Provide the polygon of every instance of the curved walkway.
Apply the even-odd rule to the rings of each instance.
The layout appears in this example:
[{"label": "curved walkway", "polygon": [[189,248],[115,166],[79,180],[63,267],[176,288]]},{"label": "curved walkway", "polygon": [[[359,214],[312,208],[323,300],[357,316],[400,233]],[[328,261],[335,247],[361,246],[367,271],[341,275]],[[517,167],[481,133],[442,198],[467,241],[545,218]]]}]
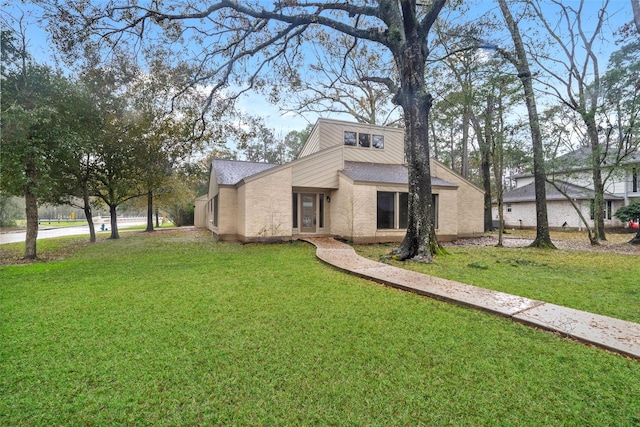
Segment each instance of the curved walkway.
[{"label": "curved walkway", "polygon": [[414,272],[364,258],[358,255],[352,247],[329,237],[310,237],[302,239],[317,247],[316,255],[322,261],[346,272],[396,288],[454,303],[479,309],[508,318],[532,326],[541,328],[635,358],[640,360],[640,324],[622,320],[499,292]]}]

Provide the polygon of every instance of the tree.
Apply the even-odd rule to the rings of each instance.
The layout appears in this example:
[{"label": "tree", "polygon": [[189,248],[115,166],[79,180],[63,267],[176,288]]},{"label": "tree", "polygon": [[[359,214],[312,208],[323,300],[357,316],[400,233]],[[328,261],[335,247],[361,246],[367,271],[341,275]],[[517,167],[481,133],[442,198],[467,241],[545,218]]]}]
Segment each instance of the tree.
[{"label": "tree", "polygon": [[[428,115],[433,101],[425,81],[425,62],[430,52],[428,40],[431,28],[447,0],[434,0],[427,5],[408,0],[383,0],[377,5],[325,2],[300,3],[296,1],[276,2],[271,6],[246,4],[227,0],[211,3],[206,8],[195,9],[190,2],[174,3],[165,9],[163,3],[151,2],[147,5],[113,2],[106,7],[51,0],[50,4],[59,25],[52,30],[58,43],[72,46],[77,42],[85,42],[92,35],[98,35],[100,43],[123,44],[128,34],[137,35],[133,47],[139,50],[141,40],[162,33],[167,46],[182,48],[181,42],[188,39],[199,47],[191,58],[199,63],[198,72],[192,80],[193,84],[208,82],[211,88],[209,100],[213,99],[221,88],[242,78],[252,87],[260,83],[267,68],[274,82],[293,72],[301,62],[300,49],[308,32],[320,27],[328,31],[385,47],[393,58],[397,74],[396,80],[386,76],[367,76],[366,80],[386,85],[393,95],[393,101],[402,108],[405,127],[405,149],[409,171],[409,200],[408,231],[396,254],[400,259],[417,258],[428,260],[440,249],[435,234],[432,210]],[[192,44],[187,52],[195,52]]]},{"label": "tree", "polygon": [[70,81],[46,66],[35,64],[28,55],[26,48],[26,37],[24,31],[19,31],[19,37],[5,35],[3,30],[3,46],[13,46],[7,50],[13,55],[3,53],[2,73],[3,79],[2,128],[2,149],[0,153],[0,189],[4,194],[24,197],[27,226],[24,259],[37,259],[38,203],[54,203],[59,201],[61,197],[59,182],[61,178],[59,164],[71,154],[67,142],[74,139],[78,129],[78,123],[82,121],[84,112],[80,111],[78,115],[69,114],[79,102],[78,93]]},{"label": "tree", "polygon": [[367,80],[373,69],[379,75],[394,75],[393,64],[379,48],[359,42],[345,35],[334,39],[324,31],[320,31],[314,46],[315,63],[308,67],[304,76],[295,75],[289,81],[290,87],[288,91],[294,98],[293,107],[286,110],[300,114],[311,112],[321,114],[347,114],[360,123],[388,126],[397,124],[399,120],[397,108],[391,101],[391,95],[385,86],[379,83]]},{"label": "tree", "polygon": [[529,120],[533,150],[534,182],[536,201],[536,237],[530,246],[545,248],[555,248],[550,237],[548,221],[546,197],[546,175],[544,166],[543,145],[535,93],[533,87],[533,76],[529,64],[528,58],[519,28],[505,0],[498,0],[501,12],[513,41],[515,49],[515,54],[500,48],[495,49],[515,67],[523,87]]},{"label": "tree", "polygon": [[[604,185],[601,167],[607,155],[607,151],[600,140],[599,124],[597,122],[597,112],[601,105],[601,87],[598,55],[594,44],[600,36],[606,19],[606,10],[610,0],[604,0],[598,12],[598,19],[594,28],[587,32],[583,20],[585,1],[581,0],[577,9],[564,5],[558,1],[553,2],[559,9],[559,18],[557,22],[549,22],[539,2],[533,0],[530,4],[539,21],[560,51],[560,55],[556,56],[554,66],[559,62],[564,72],[556,70],[541,60],[536,62],[552,77],[552,81],[548,86],[550,91],[558,97],[562,103],[577,112],[586,127],[586,137],[591,150],[591,163],[594,192],[594,230],[598,239],[606,240],[604,228]],[[566,30],[567,34],[561,32]]]}]

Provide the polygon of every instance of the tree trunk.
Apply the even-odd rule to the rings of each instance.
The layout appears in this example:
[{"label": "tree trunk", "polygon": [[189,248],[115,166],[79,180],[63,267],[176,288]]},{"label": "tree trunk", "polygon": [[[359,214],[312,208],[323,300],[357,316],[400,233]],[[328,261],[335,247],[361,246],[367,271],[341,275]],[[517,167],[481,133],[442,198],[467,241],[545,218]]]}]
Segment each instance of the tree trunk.
[{"label": "tree trunk", "polygon": [[83,208],[87,222],[89,227],[90,237],[90,243],[96,243],[96,236],[95,227],[92,216],[92,211],[90,203],[90,199],[87,191],[84,188],[83,193]]},{"label": "tree trunk", "polygon": [[147,194],[147,225],[145,231],[146,232],[152,232],[154,231],[153,222],[153,193],[154,192],[150,191]]},{"label": "tree trunk", "polygon": [[598,135],[597,127],[593,118],[588,116],[584,118],[587,128],[588,135],[591,147],[592,175],[594,191],[594,234],[596,239],[605,241],[606,237],[604,227],[604,186],[602,178],[601,163],[603,154]]},{"label": "tree trunk", "polygon": [[499,5],[506,23],[511,34],[516,52],[516,58],[511,55],[506,57],[515,66],[518,72],[518,77],[523,85],[530,126],[533,150],[534,170],[534,184],[536,200],[536,237],[530,246],[545,248],[555,248],[550,237],[548,222],[546,198],[546,175],[544,167],[543,144],[531,73],[524,45],[519,30],[507,5],[506,0],[499,0]]},{"label": "tree trunk", "polygon": [[405,151],[407,159],[409,172],[408,215],[408,229],[404,239],[395,252],[396,256],[401,260],[412,259],[430,262],[433,254],[442,251],[436,239],[433,213],[429,147],[429,127],[428,118],[432,103],[432,96],[427,93],[424,74],[425,55],[422,44],[417,40],[413,44],[407,42],[406,51],[400,60],[396,59],[400,69],[401,86],[396,97],[397,101],[403,109],[405,125]]},{"label": "tree trunk", "polygon": [[27,225],[26,234],[25,246],[24,259],[37,259],[37,251],[36,246],[38,231],[38,210],[37,199],[35,195],[30,192],[25,195],[25,208]]},{"label": "tree trunk", "polygon": [[632,7],[635,26],[636,26],[637,33],[640,34],[640,0],[631,0]]},{"label": "tree trunk", "polygon": [[111,205],[109,206],[110,210],[111,232],[110,239],[118,239],[120,238],[118,230],[117,219],[117,206],[115,205]]},{"label": "tree trunk", "polygon": [[158,228],[160,227],[159,216],[159,210],[156,206],[155,210],[155,214],[156,228]]},{"label": "tree trunk", "polygon": [[640,229],[635,236],[629,243],[633,244],[640,245]]},{"label": "tree trunk", "polygon": [[[26,233],[25,246],[24,259],[37,259],[37,251],[36,246],[38,231],[38,207],[37,198],[29,186],[28,186],[25,192],[25,209],[27,226]],[[27,174],[29,174],[30,167],[27,167]],[[33,167],[33,172],[35,175],[35,167]]]},{"label": "tree trunk", "polygon": [[462,136],[461,159],[461,174],[465,179],[469,179],[469,147],[468,149],[469,141],[469,133],[470,111],[471,107],[466,102],[463,109]]}]

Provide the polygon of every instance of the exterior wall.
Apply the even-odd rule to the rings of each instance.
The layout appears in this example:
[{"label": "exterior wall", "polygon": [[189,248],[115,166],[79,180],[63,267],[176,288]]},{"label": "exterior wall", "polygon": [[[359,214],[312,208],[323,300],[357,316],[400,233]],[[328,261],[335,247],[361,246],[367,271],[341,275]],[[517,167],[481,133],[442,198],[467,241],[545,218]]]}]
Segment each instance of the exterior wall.
[{"label": "exterior wall", "polygon": [[[377,229],[377,192],[407,192],[408,188],[404,185],[392,185],[378,186],[366,183],[353,183],[348,177],[340,176],[340,190],[332,192],[330,210],[332,219],[330,233],[357,243],[369,243],[398,242],[402,241],[406,233],[406,229]],[[455,240],[458,236],[457,212],[458,208],[457,193],[456,188],[450,187],[434,187],[434,194],[438,194],[438,227],[436,231],[439,240],[444,241]]]},{"label": "exterior wall", "polygon": [[313,127],[305,144],[298,155],[298,159],[304,157],[314,153],[320,151],[320,137],[319,126],[320,122],[318,121]]},{"label": "exterior wall", "polygon": [[[402,129],[327,119],[319,119],[312,131],[307,142],[301,151],[299,158],[308,156],[316,152],[339,146],[344,148],[344,160],[377,163],[404,164],[404,133]],[[361,133],[384,135],[384,149],[379,149],[344,146],[344,131],[351,131]]]},{"label": "exterior wall", "polygon": [[204,195],[196,198],[195,200],[194,219],[194,223],[195,227],[200,228],[207,228],[208,217],[207,213],[208,201],[208,195]]},{"label": "exterior wall", "polygon": [[291,168],[287,167],[262,176],[256,179],[250,179],[238,188],[238,219],[243,223],[238,232],[240,239],[248,241],[259,240],[289,240],[292,236],[292,177]]},{"label": "exterior wall", "polygon": [[338,183],[337,171],[343,169],[343,156],[341,147],[334,147],[334,148],[326,150],[293,162],[291,165],[292,173],[292,182],[293,186],[298,187],[332,188],[338,188],[339,182]]},{"label": "exterior wall", "polygon": [[436,160],[431,159],[431,171],[432,175],[452,183],[458,185],[456,200],[457,200],[456,218],[457,224],[457,237],[471,237],[484,233],[484,192],[480,189]]},{"label": "exterior wall", "polygon": [[[436,234],[440,240],[445,241],[455,240],[458,237],[462,237],[459,231],[460,227],[459,212],[460,207],[458,199],[459,195],[455,188],[447,187],[434,187],[432,190],[433,193],[438,195],[438,226],[436,230]],[[482,228],[481,232],[485,231]]]},{"label": "exterior wall", "polygon": [[377,187],[369,185],[361,185],[355,184],[353,192],[353,205],[354,209],[353,216],[353,226],[352,241],[359,243],[369,243],[369,240],[377,241],[377,231],[376,227],[377,223]]},{"label": "exterior wall", "polygon": [[211,225],[214,232],[223,239],[234,239],[238,232],[238,190],[233,186],[220,186],[218,199],[219,203],[218,212],[218,227],[213,227],[213,213],[211,213]]},{"label": "exterior wall", "polygon": [[340,174],[339,177],[339,190],[330,192],[331,202],[328,210],[331,220],[329,230],[330,234],[351,240],[353,235],[353,213],[356,209],[353,197],[354,195],[354,186],[352,181]]},{"label": "exterior wall", "polygon": [[[568,201],[547,201],[547,208],[549,227],[560,229],[565,228],[581,230],[585,227],[577,212]],[[511,207],[511,212],[507,212],[507,204],[504,205],[504,214],[505,228],[509,229],[528,228],[536,228],[535,202],[521,202],[519,203],[510,203]],[[615,211],[624,205],[622,201],[614,201],[612,208],[612,219],[605,219],[605,228],[624,226],[621,222],[614,217]],[[590,219],[590,201],[586,200],[579,200],[575,202],[591,228],[594,221]],[[499,220],[497,206],[494,205],[492,209],[492,216],[494,220]]]}]

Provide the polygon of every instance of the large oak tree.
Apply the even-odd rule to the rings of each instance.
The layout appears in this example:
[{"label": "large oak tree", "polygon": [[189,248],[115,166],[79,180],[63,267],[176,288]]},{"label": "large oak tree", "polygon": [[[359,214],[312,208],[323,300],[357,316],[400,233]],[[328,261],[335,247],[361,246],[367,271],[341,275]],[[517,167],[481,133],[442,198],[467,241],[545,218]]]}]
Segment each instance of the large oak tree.
[{"label": "large oak tree", "polygon": [[210,102],[224,87],[244,81],[252,87],[271,78],[276,81],[303,64],[302,48],[317,27],[334,33],[339,37],[344,35],[385,48],[393,58],[398,77],[374,75],[365,79],[386,84],[393,95],[394,102],[402,108],[405,126],[405,148],[409,171],[409,212],[407,235],[397,251],[400,259],[417,258],[429,260],[438,249],[432,213],[431,182],[429,159],[428,120],[432,99],[425,80],[425,63],[430,51],[428,42],[430,31],[446,1],[382,0],[375,6],[366,1],[350,2],[315,1],[301,2],[296,0],[278,1],[271,4],[225,0],[213,2],[172,2],[169,6],[157,1],[144,2],[112,1],[105,5],[93,6],[73,1],[51,0],[49,7],[58,24],[52,30],[58,43],[67,49],[89,40],[104,42],[111,46],[131,42],[131,48],[142,51],[152,45],[143,41],[155,38],[164,48],[175,47],[176,54],[189,56],[198,67],[191,84],[208,84],[211,88]]}]

